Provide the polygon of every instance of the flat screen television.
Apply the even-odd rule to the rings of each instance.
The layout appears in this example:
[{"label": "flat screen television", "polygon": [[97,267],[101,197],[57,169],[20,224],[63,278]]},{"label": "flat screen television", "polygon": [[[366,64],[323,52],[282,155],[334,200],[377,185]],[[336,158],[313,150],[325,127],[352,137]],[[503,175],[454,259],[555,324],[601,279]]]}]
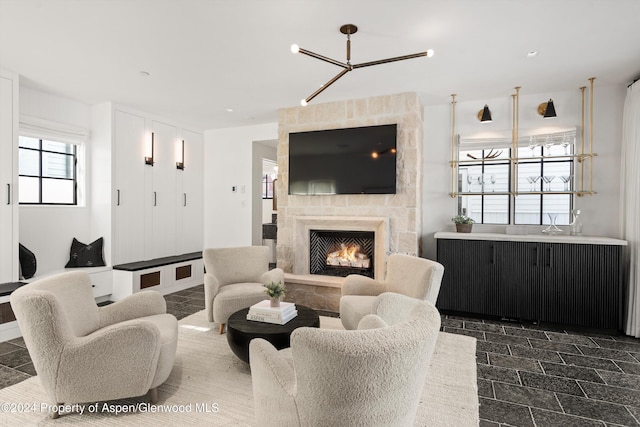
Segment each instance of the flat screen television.
[{"label": "flat screen television", "polygon": [[397,124],[292,133],[289,134],[289,195],[362,194],[396,194],[396,151]]}]

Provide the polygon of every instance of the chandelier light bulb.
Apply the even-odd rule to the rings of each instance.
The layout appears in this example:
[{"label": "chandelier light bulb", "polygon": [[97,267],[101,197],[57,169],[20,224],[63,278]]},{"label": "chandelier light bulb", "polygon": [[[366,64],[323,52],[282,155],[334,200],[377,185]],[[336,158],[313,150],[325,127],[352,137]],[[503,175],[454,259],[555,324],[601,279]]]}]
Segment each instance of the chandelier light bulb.
[{"label": "chandelier light bulb", "polygon": [[293,54],[297,54],[298,53],[300,48],[299,47],[297,44],[292,44],[290,49]]},{"label": "chandelier light bulb", "polygon": [[434,54],[434,50],[432,49],[428,49],[427,52],[427,57],[432,57]]},{"label": "chandelier light bulb", "polygon": [[306,107],[308,103],[307,103],[306,99],[302,99],[300,103],[302,107],[303,106],[304,107],[305,105]]}]

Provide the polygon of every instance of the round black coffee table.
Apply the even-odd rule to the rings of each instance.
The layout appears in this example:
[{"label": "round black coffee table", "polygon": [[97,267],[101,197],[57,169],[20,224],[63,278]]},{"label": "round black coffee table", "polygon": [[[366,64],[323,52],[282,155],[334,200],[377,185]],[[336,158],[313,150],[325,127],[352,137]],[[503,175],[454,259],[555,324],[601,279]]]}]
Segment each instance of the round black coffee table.
[{"label": "round black coffee table", "polygon": [[270,342],[275,348],[280,349],[286,348],[290,346],[290,338],[291,334],[296,328],[303,327],[320,327],[319,316],[317,312],[305,306],[295,305],[298,312],[296,317],[283,325],[247,320],[246,318],[249,308],[246,308],[235,313],[230,316],[227,322],[227,330],[226,334],[229,345],[235,355],[245,362],[249,363],[249,343],[254,338],[262,338]]}]

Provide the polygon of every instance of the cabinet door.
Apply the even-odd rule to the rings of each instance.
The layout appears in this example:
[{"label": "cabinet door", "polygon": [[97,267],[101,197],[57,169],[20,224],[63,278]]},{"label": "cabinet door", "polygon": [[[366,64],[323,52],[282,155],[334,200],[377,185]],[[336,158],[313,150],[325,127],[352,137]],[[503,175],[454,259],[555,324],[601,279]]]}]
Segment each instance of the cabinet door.
[{"label": "cabinet door", "polygon": [[17,168],[15,158],[17,147],[14,111],[15,101],[17,97],[17,86],[11,78],[0,75],[0,202],[0,282],[10,282],[18,279],[18,272],[17,209],[18,197],[16,183]]},{"label": "cabinet door", "polygon": [[540,307],[539,285],[542,277],[542,255],[540,245],[535,242],[494,242],[499,244],[500,252],[496,255],[499,260],[499,305],[497,313],[502,316],[517,319],[538,320]]},{"label": "cabinet door", "polygon": [[541,285],[542,305],[542,320],[549,322],[601,328],[615,329],[620,327],[621,287],[621,250],[619,246],[581,244],[542,244],[544,252],[544,278]]},{"label": "cabinet door", "polygon": [[145,166],[144,162],[145,150],[145,118],[136,115],[116,110],[114,114],[114,143],[115,147],[114,160],[114,172],[115,192],[113,199],[115,204],[114,211],[114,236],[112,261],[114,265],[138,261],[145,259]]},{"label": "cabinet door", "polygon": [[184,170],[177,170],[177,193],[178,197],[177,232],[178,253],[186,253],[202,251],[203,247],[203,140],[202,134],[186,130],[182,130],[182,137],[184,144]]},{"label": "cabinet door", "polygon": [[438,261],[444,265],[445,271],[436,306],[440,309],[482,314],[498,315],[501,302],[504,295],[500,293],[499,284],[499,272],[497,260],[499,242],[464,240],[450,239],[452,240],[438,239]]},{"label": "cabinet door", "polygon": [[152,183],[152,232],[151,239],[152,245],[151,252],[152,258],[156,258],[176,255],[176,217],[177,205],[176,162],[179,145],[177,128],[163,123],[154,121],[152,125],[154,140],[154,161]]}]

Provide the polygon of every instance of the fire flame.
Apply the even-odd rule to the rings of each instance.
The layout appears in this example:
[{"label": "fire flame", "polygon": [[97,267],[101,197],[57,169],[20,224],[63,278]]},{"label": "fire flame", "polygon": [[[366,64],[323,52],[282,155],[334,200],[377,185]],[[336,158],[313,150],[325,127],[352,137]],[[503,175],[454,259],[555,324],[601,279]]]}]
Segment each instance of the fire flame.
[{"label": "fire flame", "polygon": [[327,265],[352,267],[359,268],[370,268],[370,261],[367,255],[360,252],[361,248],[357,245],[347,245],[342,243],[339,250],[327,254],[327,260],[326,258]]},{"label": "fire flame", "polygon": [[347,246],[343,244],[341,244],[341,248],[337,256],[339,258],[344,259],[350,261],[355,261],[356,259],[356,255],[360,249],[359,246],[355,245],[351,246]]}]

